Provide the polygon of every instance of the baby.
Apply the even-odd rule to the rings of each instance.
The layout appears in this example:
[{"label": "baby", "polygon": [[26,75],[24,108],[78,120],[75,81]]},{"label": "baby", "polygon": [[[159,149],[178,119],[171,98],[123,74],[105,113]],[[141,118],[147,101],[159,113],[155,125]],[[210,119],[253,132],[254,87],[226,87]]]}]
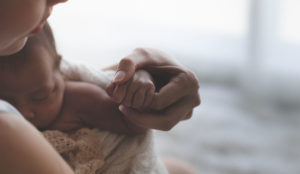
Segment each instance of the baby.
[{"label": "baby", "polygon": [[[83,127],[90,128],[97,128],[118,133],[132,134],[143,133],[145,129],[133,124],[124,118],[121,112],[117,109],[118,105],[114,103],[105,90],[95,85],[84,82],[72,81],[66,81],[60,72],[59,67],[61,59],[56,50],[55,43],[50,27],[47,24],[44,29],[37,35],[30,37],[26,46],[19,52],[14,55],[2,57],[0,59],[0,98],[10,102],[13,105],[22,113],[24,117],[37,127],[40,131],[47,130],[59,130],[65,132],[69,132],[74,131]],[[127,94],[125,103],[131,103],[137,109],[141,109],[149,105],[154,94],[154,85],[152,82],[151,77],[146,71],[140,70],[135,75],[130,81],[125,84],[128,91],[135,91]],[[144,105],[137,101],[144,101]]]}]

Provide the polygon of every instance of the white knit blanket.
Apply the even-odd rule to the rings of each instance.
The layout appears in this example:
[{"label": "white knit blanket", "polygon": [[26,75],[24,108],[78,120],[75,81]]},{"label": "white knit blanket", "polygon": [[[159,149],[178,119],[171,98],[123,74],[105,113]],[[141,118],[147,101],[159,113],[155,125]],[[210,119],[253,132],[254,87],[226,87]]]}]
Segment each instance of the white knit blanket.
[{"label": "white knit blanket", "polygon": [[[151,131],[144,135],[132,137],[121,135],[114,134],[106,131],[97,131],[97,135],[99,138],[100,145],[104,158],[104,163],[100,170],[95,173],[100,174],[122,174],[126,173],[133,174],[166,174],[168,173],[165,167],[160,159],[159,159],[154,147],[154,139]],[[63,60],[61,64],[61,71],[67,79],[72,80],[84,81],[96,84],[104,89],[112,79],[114,74],[113,71],[104,72],[94,67],[79,63],[71,63],[65,60]]]}]

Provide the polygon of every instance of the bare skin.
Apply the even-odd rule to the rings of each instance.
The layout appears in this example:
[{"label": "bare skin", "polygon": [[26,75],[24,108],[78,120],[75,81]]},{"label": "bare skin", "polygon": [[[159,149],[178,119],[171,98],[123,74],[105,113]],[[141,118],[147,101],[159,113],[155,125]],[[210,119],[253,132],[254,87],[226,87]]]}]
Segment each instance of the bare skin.
[{"label": "bare skin", "polygon": [[[143,48],[136,49],[130,54],[121,60],[119,64],[106,69],[112,69],[117,71],[115,79],[108,87],[107,91],[111,95],[115,102],[119,102],[123,92],[122,85],[126,83],[134,74],[138,69],[144,69],[151,74],[152,77],[156,77],[155,80],[156,85],[159,89],[154,96],[150,106],[150,110],[142,111],[122,105],[120,109],[123,114],[133,123],[137,124],[145,128],[149,128],[168,131],[174,127],[179,121],[190,119],[193,113],[193,109],[201,103],[199,92],[199,83],[194,73],[182,66],[168,55],[156,49]],[[119,90],[113,93],[112,92],[116,86],[122,86]]]},{"label": "bare skin", "polygon": [[[66,174],[71,174],[75,173],[71,169],[59,155],[31,124],[16,116],[16,115],[0,112],[0,139],[6,141],[0,141],[0,173],[13,174],[17,173],[30,174],[51,174],[55,173]],[[48,18],[54,5],[67,0],[0,0],[0,56],[14,54],[23,48],[28,38],[37,27],[42,24],[42,21]]]},{"label": "bare skin", "polygon": [[51,129],[60,130],[66,132],[75,130],[84,127],[94,128],[98,128],[103,130],[107,130],[118,133],[127,134],[132,134],[143,133],[147,130],[132,124],[125,119],[124,120],[123,114],[116,108],[118,107],[111,99],[103,89],[95,85],[82,82],[65,82],[64,100],[62,109],[60,113],[56,118],[54,122],[49,126],[45,129]]},{"label": "bare skin", "polygon": [[39,132],[30,123],[25,120],[13,115],[6,113],[1,113],[0,118],[0,130],[5,130],[0,132],[0,139],[1,137],[0,146],[0,173],[11,174],[21,173],[26,174],[51,174],[55,173],[66,174],[73,174],[73,172],[67,164]]},{"label": "bare skin", "polygon": [[[2,67],[0,75],[0,98],[7,100],[13,105],[33,124],[40,130],[53,129],[64,131],[66,132],[75,130],[84,127],[97,128],[119,133],[132,134],[143,133],[147,130],[129,122],[118,109],[118,105],[114,102],[111,99],[103,89],[95,85],[82,82],[76,82],[64,81],[55,64],[57,54],[48,40],[46,31],[43,31],[30,39],[22,51],[17,54],[10,56],[2,57],[0,62]],[[137,88],[143,88],[145,83],[141,80],[150,76],[140,75],[129,83],[133,86],[137,86]],[[16,59],[20,60],[21,64],[15,64],[14,61]]]},{"label": "bare skin", "polygon": [[[57,173],[66,174],[70,174],[74,173],[58,154],[54,151],[42,136],[38,136],[39,132],[32,125],[12,114],[0,113],[0,139],[5,141],[0,141],[0,173],[15,174],[15,173],[34,174],[38,174],[42,173],[47,174]],[[45,21],[51,13],[52,7],[58,3],[66,1],[67,0],[0,0],[0,55],[11,55],[21,50],[24,46],[29,36],[36,34],[35,30],[43,27]],[[162,120],[157,118],[164,115],[164,111],[153,113],[151,112],[143,113],[144,117],[137,117],[136,112],[132,112],[129,108],[121,109],[122,113],[127,117],[131,116],[131,121],[136,124],[142,123],[144,127],[162,130],[167,130],[171,128],[180,121],[190,117],[193,109],[200,102],[198,93],[193,90],[183,93],[179,90],[172,98],[171,103],[176,103],[176,97],[181,104],[176,113],[176,105],[173,104],[170,109]],[[182,73],[184,77],[193,77],[190,72],[173,62],[166,61],[168,56],[154,50],[139,51],[138,49],[121,61],[120,65],[117,70],[125,70],[125,78],[118,82],[123,83],[132,77],[136,69],[152,65],[158,67],[167,65],[176,66]],[[168,74],[167,79],[173,79],[170,84],[165,85],[172,91],[185,86],[184,81],[178,75],[175,75],[166,69],[162,73]],[[170,104],[164,97],[166,93],[160,93],[157,98],[158,103],[156,108],[162,108]],[[191,78],[188,84],[194,85],[195,80]],[[129,58],[128,68],[126,63]],[[16,63],[20,60],[14,60]],[[183,102],[190,100],[192,102]],[[178,79],[176,83],[175,79]],[[9,152],[7,149],[11,149]],[[182,114],[185,116],[180,116]]]},{"label": "bare skin", "polygon": [[53,6],[59,3],[64,2],[68,0],[1,0],[0,3],[0,55],[9,55],[13,54],[17,52],[23,48],[27,40],[31,35],[36,34],[37,31],[41,29],[47,19],[50,15],[52,11]]}]

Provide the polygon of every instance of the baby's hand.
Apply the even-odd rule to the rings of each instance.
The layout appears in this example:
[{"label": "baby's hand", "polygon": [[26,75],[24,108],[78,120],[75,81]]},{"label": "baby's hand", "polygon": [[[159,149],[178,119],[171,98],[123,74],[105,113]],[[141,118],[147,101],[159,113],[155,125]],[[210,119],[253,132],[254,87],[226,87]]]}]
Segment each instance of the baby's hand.
[{"label": "baby's hand", "polygon": [[154,96],[155,91],[155,87],[153,83],[151,75],[147,72],[143,70],[138,70],[130,80],[120,85],[110,84],[107,89],[108,94],[111,96],[114,101],[127,107],[131,107],[137,109],[145,109],[150,106],[151,103]]}]

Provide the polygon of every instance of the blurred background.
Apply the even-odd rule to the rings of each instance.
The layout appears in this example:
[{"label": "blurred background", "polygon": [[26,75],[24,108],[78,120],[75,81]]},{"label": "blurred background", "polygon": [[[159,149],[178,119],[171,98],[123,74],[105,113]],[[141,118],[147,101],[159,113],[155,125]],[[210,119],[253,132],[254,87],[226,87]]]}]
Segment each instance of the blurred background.
[{"label": "blurred background", "polygon": [[176,157],[187,161],[202,173],[215,174],[300,174],[300,168],[300,29],[300,0],[111,0],[107,1],[91,0],[71,0],[66,3],[56,7],[50,19],[50,23],[54,30],[59,50],[66,59],[88,63],[100,67],[104,67],[117,62],[137,47],[152,47],[160,49],[170,54],[196,73],[201,85],[200,92],[202,100],[201,106],[196,108],[192,119],[181,123],[169,132],[155,132],[158,152],[164,157]]}]

